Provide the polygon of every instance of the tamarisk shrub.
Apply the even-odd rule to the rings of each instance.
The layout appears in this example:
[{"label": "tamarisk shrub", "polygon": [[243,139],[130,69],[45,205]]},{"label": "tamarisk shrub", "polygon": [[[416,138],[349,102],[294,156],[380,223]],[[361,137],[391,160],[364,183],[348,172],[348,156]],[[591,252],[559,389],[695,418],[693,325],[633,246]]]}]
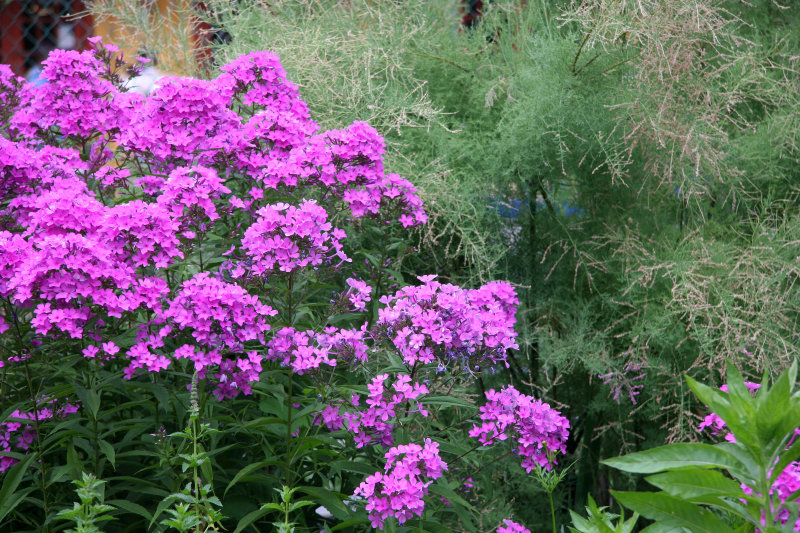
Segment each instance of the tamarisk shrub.
[{"label": "tamarisk shrub", "polygon": [[[211,80],[169,77],[147,98],[126,90],[125,76],[137,75],[142,61],[126,62],[114,47],[94,38],[92,51],[54,51],[44,63],[45,85],[37,89],[1,66],[0,72],[0,167],[0,397],[4,411],[0,423],[0,471],[12,472],[7,490],[15,495],[6,513],[14,531],[27,527],[48,531],[55,516],[73,503],[67,482],[87,474],[103,480],[109,515],[120,530],[142,531],[155,524],[170,528],[175,521],[159,519],[177,493],[183,501],[180,523],[197,531],[222,521],[235,532],[262,528],[270,513],[279,512],[278,531],[325,529],[340,521],[360,529],[394,527],[418,519],[422,531],[495,529],[502,516],[475,510],[483,494],[471,477],[495,440],[514,439],[525,470],[550,465],[546,451],[564,452],[570,422],[548,406],[510,387],[488,392],[478,425],[469,387],[478,376],[504,369],[508,350],[517,349],[514,321],[518,303],[514,287],[498,280],[470,290],[423,275],[415,285],[406,285],[402,263],[410,230],[427,221],[423,204],[412,182],[383,170],[383,138],[365,122],[321,133],[275,54],[261,51],[237,58]],[[509,520],[497,531],[528,531]],[[178,438],[187,426],[205,438]],[[36,461],[15,465],[28,452],[36,454]],[[44,407],[41,397],[62,407]]]}]

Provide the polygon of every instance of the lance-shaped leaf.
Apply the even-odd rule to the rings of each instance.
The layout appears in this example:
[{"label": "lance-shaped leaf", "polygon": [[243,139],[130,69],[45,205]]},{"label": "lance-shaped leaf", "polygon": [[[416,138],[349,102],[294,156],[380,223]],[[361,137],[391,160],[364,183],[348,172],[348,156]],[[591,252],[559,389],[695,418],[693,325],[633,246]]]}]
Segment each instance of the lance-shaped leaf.
[{"label": "lance-shaped leaf", "polygon": [[694,504],[669,495],[665,493],[623,492],[612,491],[612,494],[617,501],[645,517],[667,526],[683,527],[694,533],[732,533],[732,529],[724,522],[718,518],[711,512]]},{"label": "lance-shaped leaf", "polygon": [[746,466],[731,453],[717,446],[700,443],[679,443],[659,447],[644,451],[630,454],[621,457],[606,459],[602,463],[617,469],[633,473],[650,474],[674,469],[691,467],[700,468],[722,468],[740,471],[746,471]]}]

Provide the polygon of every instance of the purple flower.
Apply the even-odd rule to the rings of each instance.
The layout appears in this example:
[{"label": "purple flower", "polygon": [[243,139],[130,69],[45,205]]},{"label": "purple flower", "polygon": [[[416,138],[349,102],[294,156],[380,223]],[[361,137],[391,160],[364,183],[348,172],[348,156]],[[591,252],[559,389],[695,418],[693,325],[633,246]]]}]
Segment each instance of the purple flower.
[{"label": "purple flower", "polygon": [[468,436],[478,439],[486,447],[499,441],[512,440],[516,445],[515,452],[523,458],[521,466],[529,473],[534,469],[541,466],[549,470],[552,466],[547,452],[565,453],[570,424],[568,420],[547,404],[519,392],[512,386],[507,386],[498,392],[493,389],[486,392],[487,403],[480,408],[480,418],[483,422],[479,425],[474,425]]},{"label": "purple flower", "polygon": [[427,487],[436,479],[440,478],[448,466],[441,459],[438,452],[438,443],[426,439],[424,445],[410,444],[397,446],[388,450],[384,456],[386,462],[383,473],[377,472],[369,476],[356,489],[354,495],[366,498],[367,502],[366,506],[372,526],[382,530],[386,518],[394,516],[402,524],[415,516],[420,517],[424,508],[424,498],[428,493]]}]

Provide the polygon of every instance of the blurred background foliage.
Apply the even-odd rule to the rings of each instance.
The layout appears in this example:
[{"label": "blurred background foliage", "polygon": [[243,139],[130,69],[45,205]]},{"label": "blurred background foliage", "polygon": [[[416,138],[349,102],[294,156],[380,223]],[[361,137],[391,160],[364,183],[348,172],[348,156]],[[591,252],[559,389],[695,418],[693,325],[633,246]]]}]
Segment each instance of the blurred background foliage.
[{"label": "blurred background foliage", "polygon": [[[598,466],[599,459],[663,443],[699,438],[695,428],[703,410],[684,387],[683,373],[718,386],[729,363],[751,376],[785,369],[798,349],[799,174],[797,137],[800,118],[800,5],[770,0],[498,0],[486,2],[478,24],[462,28],[459,1],[325,0],[209,0],[193,15],[218,37],[208,50],[207,72],[246,52],[266,49],[276,52],[322,128],[338,128],[355,120],[366,120],[387,139],[386,167],[420,186],[432,221],[415,235],[414,252],[403,257],[402,272],[406,277],[433,272],[445,280],[468,285],[491,279],[508,279],[517,285],[524,301],[518,316],[521,348],[506,373],[484,388],[509,382],[563,410],[573,424],[572,450],[576,463],[556,494],[562,514],[584,507],[588,492],[607,505],[609,488],[626,488],[633,482]],[[541,491],[521,469],[504,470],[496,466],[477,473],[491,479],[492,494],[471,494],[475,501],[493,512],[509,509],[530,527],[543,522],[548,511]],[[114,1],[96,2],[95,13],[115,14]],[[159,56],[158,41],[147,44]]]}]

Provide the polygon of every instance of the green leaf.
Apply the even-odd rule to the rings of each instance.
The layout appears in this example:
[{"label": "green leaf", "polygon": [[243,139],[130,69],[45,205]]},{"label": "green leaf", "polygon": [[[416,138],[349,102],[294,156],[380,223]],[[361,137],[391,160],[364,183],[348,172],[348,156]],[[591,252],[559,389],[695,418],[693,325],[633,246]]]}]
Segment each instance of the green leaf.
[{"label": "green leaf", "polygon": [[650,476],[645,479],[658,488],[675,497],[690,500],[694,498],[709,496],[726,497],[741,497],[742,491],[739,484],[715,470],[692,468],[694,469],[678,470]]},{"label": "green leaf", "polygon": [[456,503],[472,511],[475,511],[474,507],[455,492],[454,491],[443,478],[439,478],[436,482],[429,487],[431,492],[443,497],[452,503]]},{"label": "green leaf", "polygon": [[135,514],[142,517],[149,522],[152,518],[152,515],[142,506],[133,502],[126,500],[111,500],[106,503],[132,514]]},{"label": "green leaf", "polygon": [[31,453],[17,463],[6,471],[3,477],[3,483],[0,489],[0,522],[33,490],[32,488],[17,492],[16,491],[29,467],[34,460],[36,454]]},{"label": "green leaf", "polygon": [[257,520],[266,515],[270,513],[273,510],[263,507],[253,511],[244,516],[238,523],[234,533],[239,533],[252,524]]},{"label": "green leaf", "polygon": [[626,472],[646,474],[661,472],[678,468],[694,467],[705,468],[723,468],[741,471],[747,470],[745,465],[729,452],[717,446],[703,443],[677,443],[630,454],[620,457],[607,459],[600,462],[606,465]]},{"label": "green leaf", "polygon": [[678,526],[668,525],[664,523],[655,523],[643,529],[640,533],[684,533],[685,531],[684,527]]},{"label": "green leaf", "polygon": [[232,487],[245,478],[254,472],[263,468],[266,466],[265,461],[261,461],[256,463],[252,463],[246,466],[239,470],[233,478],[228,484],[224,492],[225,495]]},{"label": "green leaf", "polygon": [[313,498],[321,504],[333,514],[338,520],[343,520],[353,514],[343,503],[343,495],[330,491],[321,487],[300,486],[295,489]]},{"label": "green leaf", "polygon": [[116,471],[115,458],[115,451],[112,445],[108,442],[104,440],[99,440],[98,445],[111,464]]},{"label": "green leaf", "polygon": [[347,471],[356,473],[370,475],[376,472],[377,468],[375,466],[359,461],[333,461],[330,466],[336,468],[342,471]]},{"label": "green leaf", "polygon": [[370,522],[365,519],[355,519],[353,520],[349,520],[336,525],[331,528],[331,531],[350,530],[351,527],[366,524]]},{"label": "green leaf", "polygon": [[613,497],[621,504],[656,522],[686,528],[693,533],[732,533],[731,528],[711,512],[691,503],[679,499],[662,492],[655,493],[637,492],[624,492],[612,491]]},{"label": "green leaf", "polygon": [[100,397],[96,391],[78,386],[76,386],[75,391],[80,400],[82,405],[86,407],[91,415],[92,419],[96,420],[100,405]]},{"label": "green leaf", "polygon": [[424,396],[420,399],[420,403],[426,406],[451,406],[467,408],[473,410],[477,410],[476,405],[473,403],[466,400],[449,396]]}]

